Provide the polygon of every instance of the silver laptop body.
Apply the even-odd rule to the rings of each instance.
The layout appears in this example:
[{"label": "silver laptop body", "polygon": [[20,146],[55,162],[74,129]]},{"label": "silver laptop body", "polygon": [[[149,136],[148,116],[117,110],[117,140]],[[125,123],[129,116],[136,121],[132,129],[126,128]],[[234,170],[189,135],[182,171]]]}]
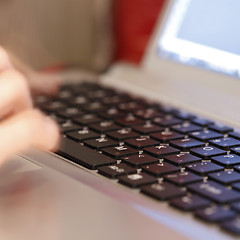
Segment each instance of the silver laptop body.
[{"label": "silver laptop body", "polygon": [[[222,230],[216,225],[204,222],[195,218],[191,213],[179,211],[169,206],[167,202],[158,201],[139,193],[139,189],[131,189],[98,174],[96,170],[87,169],[55,154],[33,150],[28,153],[17,157],[7,163],[1,170],[1,219],[0,239],[105,239],[125,240],[160,239],[238,239]],[[123,90],[129,93],[171,106],[223,124],[228,124],[236,130],[239,126],[240,114],[238,110],[240,101],[239,89],[240,65],[240,32],[238,26],[240,3],[236,0],[173,0],[168,2],[164,12],[164,16],[160,17],[142,65],[138,67],[122,63],[114,66],[107,73],[100,77],[100,82],[105,86]]]}]

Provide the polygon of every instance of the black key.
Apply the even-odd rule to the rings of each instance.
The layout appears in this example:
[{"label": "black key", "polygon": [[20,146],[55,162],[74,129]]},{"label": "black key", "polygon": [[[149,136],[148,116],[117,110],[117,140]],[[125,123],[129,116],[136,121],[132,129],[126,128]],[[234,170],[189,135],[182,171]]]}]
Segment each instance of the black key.
[{"label": "black key", "polygon": [[141,104],[137,102],[125,102],[127,103],[123,103],[119,104],[118,108],[122,111],[132,113],[132,112],[136,112],[138,110],[143,109],[143,108],[142,104]]},{"label": "black key", "polygon": [[140,149],[147,147],[154,146],[154,145],[158,145],[159,143],[159,142],[149,138],[148,136],[140,136],[140,137],[132,139],[129,139],[125,141],[126,144],[132,147]]},{"label": "black key", "polygon": [[211,203],[212,202],[204,198],[194,194],[191,195],[183,196],[184,197],[175,198],[170,201],[170,205],[175,207],[181,210],[186,211],[191,211],[202,208],[208,207]]},{"label": "black key", "polygon": [[230,189],[229,189],[226,187],[217,183],[210,181],[209,180],[206,184],[205,182],[196,183],[189,185],[188,184],[188,189],[193,192],[197,193],[209,199],[221,204],[229,203],[235,201],[240,200],[240,193],[234,190]]},{"label": "black key", "polygon": [[98,122],[100,123],[90,124],[89,127],[90,128],[98,132],[104,133],[109,131],[113,131],[116,130],[121,129],[121,126],[114,124],[114,122],[109,120],[105,120],[107,121]]},{"label": "black key", "polygon": [[168,127],[173,125],[180,124],[184,121],[183,120],[176,118],[170,115],[167,116],[154,118],[153,121],[154,123],[163,127]]},{"label": "black key", "polygon": [[194,148],[190,150],[191,153],[200,157],[204,159],[209,159],[215,156],[223,155],[227,153],[226,151],[220,149],[213,146],[206,146],[204,147]]},{"label": "black key", "polygon": [[138,174],[133,174],[119,177],[119,182],[123,184],[133,188],[137,188],[145,185],[152,184],[157,182],[157,178],[154,177],[144,173],[136,173]]},{"label": "black key", "polygon": [[102,122],[103,120],[103,119],[98,117],[97,115],[93,114],[86,114],[78,118],[73,119],[73,121],[77,123],[78,124],[83,125],[87,125],[95,123]]},{"label": "black key", "polygon": [[93,102],[91,102],[87,104],[82,106],[85,111],[91,112],[93,113],[102,112],[106,110],[106,108],[101,102],[97,101]]},{"label": "black key", "polygon": [[209,222],[220,222],[225,221],[231,219],[235,217],[237,213],[233,210],[229,209],[225,207],[219,206],[211,206],[213,207],[209,207],[202,209],[200,209],[195,212],[195,216]]},{"label": "black key", "polygon": [[134,167],[139,167],[145,165],[155,163],[160,161],[158,159],[145,154],[140,154],[138,155],[134,155],[122,158],[122,161]]},{"label": "black key", "polygon": [[98,173],[110,178],[118,178],[120,176],[124,175],[137,173],[137,170],[131,167],[126,165],[127,164],[119,163],[121,164],[116,164],[112,165],[104,166],[98,168]]},{"label": "black key", "polygon": [[240,218],[238,217],[233,219],[232,219],[222,223],[221,226],[223,229],[231,233],[236,235],[240,235]]},{"label": "black key", "polygon": [[147,109],[143,109],[136,111],[135,115],[140,118],[144,118],[142,119],[147,120],[157,117],[161,117],[162,115],[162,113],[153,108],[149,108]]},{"label": "black key", "polygon": [[191,148],[205,146],[205,143],[199,141],[191,138],[186,138],[178,140],[170,141],[170,145],[174,147],[178,148],[182,150],[186,150]]},{"label": "black key", "polygon": [[189,172],[178,172],[180,173],[176,173],[165,175],[164,174],[164,179],[167,181],[171,182],[177,185],[181,186],[192,183],[200,181],[204,180],[203,179],[203,178],[199,176]]},{"label": "black key", "polygon": [[213,124],[215,125],[211,125],[210,124],[209,129],[219,132],[223,134],[233,131],[233,128],[226,126],[218,124]]},{"label": "black key", "polygon": [[70,132],[66,133],[67,137],[68,137],[78,142],[82,142],[83,140],[100,138],[100,134],[95,132],[88,129],[80,129],[82,130]]},{"label": "black key", "polygon": [[212,157],[212,162],[214,162],[225,167],[229,167],[227,168],[234,166],[232,165],[240,164],[240,156],[233,154],[229,154],[225,155],[215,157]]},{"label": "black key", "polygon": [[231,152],[236,154],[239,155],[240,155],[240,147],[233,147],[235,148],[231,148]]},{"label": "black key", "polygon": [[230,150],[230,148],[238,146],[240,146],[240,141],[231,137],[223,137],[225,138],[221,138],[210,140],[210,143],[215,146],[225,150]]},{"label": "black key", "polygon": [[200,118],[196,118],[190,121],[193,122],[193,123],[201,126],[206,127],[214,123],[215,122],[206,119]]},{"label": "black key", "polygon": [[102,166],[116,163],[116,160],[110,158],[93,150],[90,149],[75,142],[70,139],[66,138],[62,138],[62,139],[58,152],[58,154],[70,160],[83,166],[91,169],[95,169],[98,167]]},{"label": "black key", "polygon": [[179,166],[183,166],[190,163],[202,161],[200,160],[202,159],[188,153],[181,153],[179,154],[166,156],[164,159],[172,164]]},{"label": "black key", "polygon": [[106,97],[101,100],[103,104],[111,106],[111,105],[115,106],[121,103],[129,102],[131,98],[125,94],[117,94],[119,95],[110,96]]},{"label": "black key", "polygon": [[159,163],[153,164],[143,167],[143,171],[148,173],[149,174],[153,175],[157,177],[160,177],[164,175],[164,174],[168,174],[178,172],[180,171],[180,168],[172,165],[166,162],[161,162]]},{"label": "black key", "polygon": [[234,167],[234,171],[235,170],[238,172],[240,172],[240,165],[235,165]]},{"label": "black key", "polygon": [[227,171],[223,171],[215,173],[212,173],[208,175],[210,179],[214,180],[221,183],[222,184],[229,184],[240,181],[240,173],[234,172],[236,171],[228,170]]},{"label": "black key", "polygon": [[158,158],[162,158],[167,155],[173,154],[177,154],[181,152],[177,149],[167,145],[159,145],[157,146],[156,146],[144,148],[144,152],[145,152]]},{"label": "black key", "polygon": [[113,91],[105,89],[97,89],[89,92],[87,92],[87,96],[88,98],[98,100],[108,96],[111,96],[113,93]]},{"label": "black key", "polygon": [[232,187],[237,190],[240,191],[240,182],[232,184]]},{"label": "black key", "polygon": [[192,114],[182,111],[177,111],[179,112],[175,112],[174,115],[179,118],[185,120],[191,120],[196,118],[196,116]]},{"label": "black key", "polygon": [[213,163],[211,162],[195,162],[197,163],[190,164],[186,166],[186,169],[195,173],[202,175],[206,175],[213,172],[225,170],[223,169],[225,168],[221,166]]},{"label": "black key", "polygon": [[193,132],[189,133],[190,136],[197,139],[201,141],[207,142],[212,139],[224,137],[222,136],[224,135],[217,132],[210,130],[204,130],[202,131]]},{"label": "black key", "polygon": [[57,116],[58,114],[59,116],[67,119],[71,119],[74,118],[79,117],[85,114],[85,112],[79,108],[73,107],[69,107],[61,111],[57,112]]},{"label": "black key", "polygon": [[240,139],[240,133],[238,132],[229,132],[229,136],[237,139]]},{"label": "black key", "polygon": [[144,123],[144,120],[138,118],[132,115],[129,115],[124,118],[116,119],[115,118],[116,123],[121,125],[127,127],[135,125],[142,124]]},{"label": "black key", "polygon": [[119,143],[113,140],[109,139],[105,137],[99,137],[101,138],[86,140],[84,140],[84,144],[89,147],[99,150],[100,150],[107,147],[114,147],[119,145]]},{"label": "black key", "polygon": [[164,143],[167,142],[172,141],[170,140],[183,139],[184,137],[184,135],[176,132],[174,131],[167,130],[157,133],[150,134],[150,135],[152,138]]},{"label": "black key", "polygon": [[72,91],[69,89],[60,89],[57,95],[57,98],[60,100],[65,100],[71,98],[73,95]]},{"label": "black key", "polygon": [[89,101],[86,96],[78,96],[71,98],[67,99],[67,103],[72,107],[82,107],[87,104],[89,103]]},{"label": "black key", "polygon": [[135,154],[138,154],[138,150],[132,148],[127,146],[121,145],[123,146],[118,146],[114,147],[106,148],[102,150],[103,153],[112,157],[118,159]]},{"label": "black key", "polygon": [[46,103],[47,104],[41,105],[41,109],[48,112],[55,112],[63,110],[68,107],[67,106],[67,105],[61,101],[57,100],[55,100],[51,101]]},{"label": "black key", "polygon": [[240,201],[235,202],[231,203],[231,208],[238,212],[240,212]]},{"label": "black key", "polygon": [[61,130],[64,134],[65,133],[69,132],[83,129],[83,126],[78,125],[73,123],[69,120],[66,121],[60,125]]},{"label": "black key", "polygon": [[103,112],[98,113],[100,117],[108,119],[122,118],[126,117],[126,114],[117,109],[118,108],[113,107],[111,108],[110,108],[107,110]]},{"label": "black key", "polygon": [[185,191],[174,185],[170,183],[164,182],[162,183],[156,183],[154,184],[141,187],[141,192],[152,197],[162,201],[171,199],[175,197],[179,197],[185,195]]},{"label": "black key", "polygon": [[133,131],[129,128],[123,128],[116,131],[113,131],[107,132],[107,136],[108,136],[116,140],[121,141],[132,138],[136,138],[139,137],[139,133],[137,133],[134,131]]},{"label": "black key", "polygon": [[176,131],[181,133],[182,134],[186,134],[190,132],[201,131],[202,129],[202,127],[198,125],[193,124],[188,122],[185,122],[182,124],[171,126],[171,130],[172,129]]},{"label": "black key", "polygon": [[147,122],[147,123],[139,125],[133,126],[132,129],[144,135],[148,135],[148,134],[156,132],[160,132],[164,130],[163,128],[149,122]]}]

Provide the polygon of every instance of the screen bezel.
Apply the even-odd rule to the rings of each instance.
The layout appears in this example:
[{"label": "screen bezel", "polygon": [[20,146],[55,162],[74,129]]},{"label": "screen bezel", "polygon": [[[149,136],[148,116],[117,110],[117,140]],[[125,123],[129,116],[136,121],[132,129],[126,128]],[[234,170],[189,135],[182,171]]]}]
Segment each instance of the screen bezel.
[{"label": "screen bezel", "polygon": [[216,72],[207,70],[173,61],[168,59],[160,58],[158,54],[159,46],[159,40],[162,36],[167,19],[170,13],[175,0],[167,0],[165,8],[156,25],[155,32],[151,40],[143,61],[143,70],[149,73],[152,73],[155,79],[152,89],[154,91],[158,91],[162,98],[175,105],[179,106],[183,106],[186,110],[190,109],[203,114],[203,115],[215,118],[233,125],[240,127],[240,113],[237,112],[240,106],[240,82],[237,78]]}]

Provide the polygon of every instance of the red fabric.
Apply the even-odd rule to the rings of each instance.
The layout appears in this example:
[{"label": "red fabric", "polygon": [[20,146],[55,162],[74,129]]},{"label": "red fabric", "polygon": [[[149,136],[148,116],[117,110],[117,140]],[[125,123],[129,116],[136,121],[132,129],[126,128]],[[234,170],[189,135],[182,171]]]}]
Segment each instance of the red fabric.
[{"label": "red fabric", "polygon": [[132,62],[139,63],[142,57],[155,23],[164,4],[165,0],[115,0],[115,7],[114,11],[115,21],[115,32],[116,54],[115,56],[117,60],[126,60]]}]

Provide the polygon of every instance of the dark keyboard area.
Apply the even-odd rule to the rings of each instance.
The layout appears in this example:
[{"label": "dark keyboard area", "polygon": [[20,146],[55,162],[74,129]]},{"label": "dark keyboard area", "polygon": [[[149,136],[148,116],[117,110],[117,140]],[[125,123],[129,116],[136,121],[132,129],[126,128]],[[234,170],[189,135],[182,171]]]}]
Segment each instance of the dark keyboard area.
[{"label": "dark keyboard area", "polygon": [[96,170],[101,175],[110,179],[117,179],[118,182],[130,188],[139,189],[140,194],[146,195],[159,201],[168,201],[169,205],[181,211],[190,212],[197,218],[209,223],[218,224],[221,229],[235,235],[240,235],[240,133],[229,127],[164,105],[160,103],[151,101],[90,82],[84,82],[72,85],[64,85],[56,96],[52,97],[42,96],[35,97],[35,105],[58,122],[62,132],[62,140],[57,154],[73,162],[89,169]]}]

